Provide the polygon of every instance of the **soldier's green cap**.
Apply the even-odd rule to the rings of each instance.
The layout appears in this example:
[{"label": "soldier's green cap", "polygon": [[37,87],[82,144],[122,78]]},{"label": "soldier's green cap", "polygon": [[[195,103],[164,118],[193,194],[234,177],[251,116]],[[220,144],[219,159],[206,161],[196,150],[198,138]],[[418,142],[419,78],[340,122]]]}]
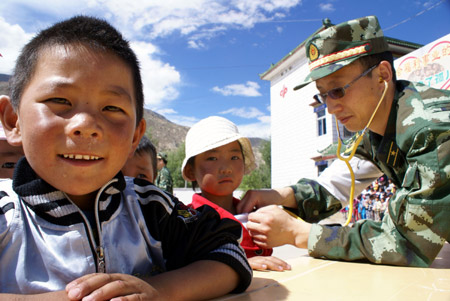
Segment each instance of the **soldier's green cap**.
[{"label": "soldier's green cap", "polygon": [[294,88],[294,90],[300,89],[311,82],[332,74],[341,68],[364,56],[380,53],[388,51],[388,46],[376,16],[368,16],[361,18],[348,21],[328,28],[315,35],[308,40],[305,45],[306,54],[308,61],[310,72],[303,82]]},{"label": "soldier's green cap", "polygon": [[158,158],[163,159],[166,163],[168,158],[168,157],[166,153],[164,152],[158,152],[157,157]]}]

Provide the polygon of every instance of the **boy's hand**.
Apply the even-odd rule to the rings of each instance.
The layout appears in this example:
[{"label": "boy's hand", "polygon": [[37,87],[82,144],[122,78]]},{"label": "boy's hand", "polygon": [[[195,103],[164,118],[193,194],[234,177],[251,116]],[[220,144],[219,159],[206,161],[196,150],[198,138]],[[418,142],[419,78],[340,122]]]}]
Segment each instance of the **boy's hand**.
[{"label": "boy's hand", "polygon": [[247,191],[241,201],[237,204],[236,208],[238,213],[246,213],[254,211],[255,207],[257,209],[265,206],[272,205],[282,205],[286,207],[297,208],[297,203],[296,203],[293,189],[290,187],[284,187],[284,188],[264,190],[251,190]]},{"label": "boy's hand", "polygon": [[159,300],[161,296],[159,294],[153,287],[144,281],[136,277],[125,274],[107,274],[99,273],[86,275],[71,282],[66,286],[66,291],[70,300],[80,300],[82,299],[86,301],[95,300]]},{"label": "boy's hand", "polygon": [[253,270],[269,270],[278,271],[291,270],[291,266],[289,264],[282,260],[276,257],[270,256],[256,256],[248,259],[250,265]]}]

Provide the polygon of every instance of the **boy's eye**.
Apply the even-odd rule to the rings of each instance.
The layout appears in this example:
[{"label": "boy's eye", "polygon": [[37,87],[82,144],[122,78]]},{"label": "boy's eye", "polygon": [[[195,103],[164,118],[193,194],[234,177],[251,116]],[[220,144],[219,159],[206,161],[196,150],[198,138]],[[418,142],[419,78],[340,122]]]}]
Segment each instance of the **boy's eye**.
[{"label": "boy's eye", "polygon": [[238,160],[241,158],[238,156],[232,156],[231,160]]},{"label": "boy's eye", "polygon": [[115,112],[125,112],[122,109],[116,106],[108,105],[110,106],[105,106],[104,110],[106,111]]},{"label": "boy's eye", "polygon": [[139,174],[135,177],[138,178],[149,180],[149,178],[144,174]]},{"label": "boy's eye", "polygon": [[215,157],[211,157],[213,156],[207,158],[208,161],[214,161],[218,159]]},{"label": "boy's eye", "polygon": [[62,98],[51,98],[46,101],[49,101],[53,103],[60,104],[69,104],[70,106],[70,102],[66,99]]},{"label": "boy's eye", "polygon": [[6,162],[2,164],[1,167],[2,168],[10,169],[14,168],[16,163],[12,162]]}]

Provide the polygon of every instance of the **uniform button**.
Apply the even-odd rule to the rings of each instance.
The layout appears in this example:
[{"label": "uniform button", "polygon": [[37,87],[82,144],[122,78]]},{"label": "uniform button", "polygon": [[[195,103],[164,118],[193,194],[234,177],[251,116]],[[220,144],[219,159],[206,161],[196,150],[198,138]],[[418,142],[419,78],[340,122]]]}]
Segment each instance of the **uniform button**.
[{"label": "uniform button", "polygon": [[319,211],[318,210],[314,210],[313,213],[316,217],[317,216],[319,215]]}]

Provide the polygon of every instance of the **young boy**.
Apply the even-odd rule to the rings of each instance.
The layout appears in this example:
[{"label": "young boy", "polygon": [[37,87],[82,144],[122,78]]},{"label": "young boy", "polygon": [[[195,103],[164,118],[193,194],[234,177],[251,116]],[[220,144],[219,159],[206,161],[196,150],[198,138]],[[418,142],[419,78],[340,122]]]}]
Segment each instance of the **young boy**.
[{"label": "young boy", "polygon": [[215,210],[209,207],[194,212],[147,182],[131,178],[124,179],[120,171],[138,144],[145,130],[142,84],[137,58],[121,34],[103,20],[80,16],[56,24],[41,32],[26,45],[18,59],[11,82],[11,98],[4,96],[0,98],[0,115],[9,143],[23,146],[25,156],[17,164],[14,179],[0,182],[0,293],[0,299],[19,299],[36,298],[37,293],[39,299],[108,300],[117,297],[144,299],[158,298],[171,300],[212,298],[234,291],[244,291],[251,281],[251,270],[237,241],[242,233],[239,223],[220,219]]},{"label": "young boy", "polygon": [[123,175],[131,177],[144,179],[152,183],[153,183],[155,179],[157,174],[156,149],[147,136],[144,135],[141,140],[133,156],[129,158],[122,169]]},{"label": "young boy", "polygon": [[255,245],[245,226],[247,215],[236,216],[236,206],[239,200],[233,197],[233,193],[240,185],[244,175],[250,173],[256,166],[251,144],[249,139],[240,135],[235,124],[227,119],[216,116],[212,116],[198,122],[188,131],[185,144],[186,156],[183,162],[181,171],[184,179],[192,182],[194,190],[198,184],[201,194],[194,194],[191,205],[195,210],[204,205],[210,206],[217,210],[222,218],[239,221],[243,229],[243,239],[240,245],[244,248],[252,269],[264,270],[268,269],[282,271],[291,267],[281,259],[271,256],[273,249],[262,249]]}]

